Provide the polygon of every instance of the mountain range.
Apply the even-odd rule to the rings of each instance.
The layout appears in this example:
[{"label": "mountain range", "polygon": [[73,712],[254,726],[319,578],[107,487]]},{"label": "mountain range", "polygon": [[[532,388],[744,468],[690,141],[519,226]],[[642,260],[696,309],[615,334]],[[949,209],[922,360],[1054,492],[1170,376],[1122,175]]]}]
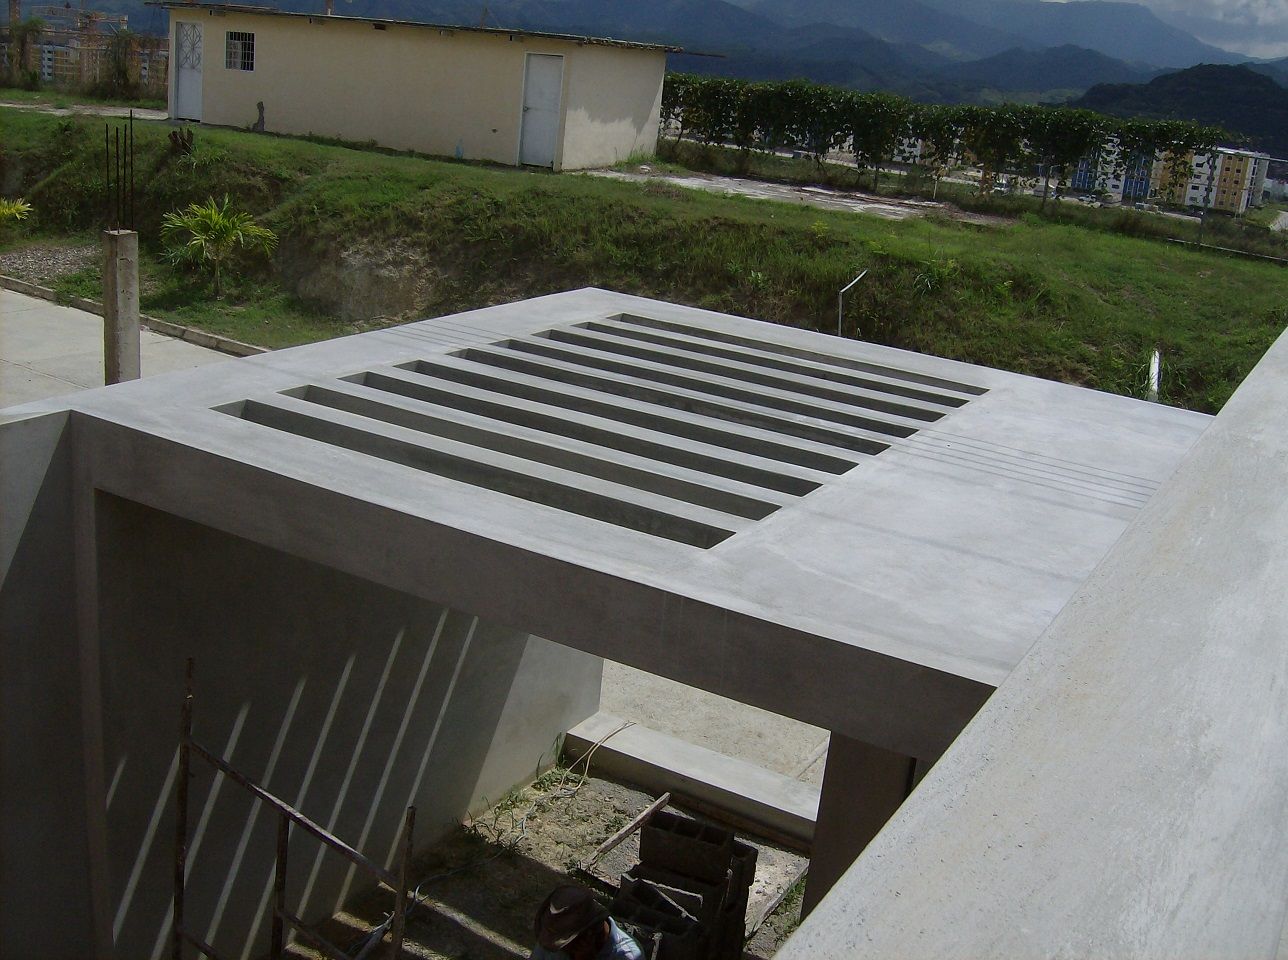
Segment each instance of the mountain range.
[{"label": "mountain range", "polygon": [[1245,66],[1200,65],[1159,76],[1144,84],[1105,84],[1094,86],[1072,104],[1112,115],[1168,119],[1184,119],[1225,127],[1235,142],[1282,157],[1288,157],[1288,89],[1266,73]]},{"label": "mountain range", "polygon": [[[342,0],[340,0],[336,0],[336,14],[451,24],[475,24],[669,43],[698,53],[671,55],[670,69],[761,79],[804,78],[862,89],[887,89],[919,100],[940,102],[1063,101],[1099,84],[1145,84],[1166,71],[1202,63],[1231,64],[1248,59],[1210,45],[1157,17],[1144,4],[1111,0],[736,0]],[[135,29],[164,30],[164,14],[140,0],[88,0],[96,9],[128,13]],[[1288,60],[1249,63],[1250,67],[1278,81],[1288,81]],[[320,11],[325,0],[259,0],[264,4],[297,11]]]}]

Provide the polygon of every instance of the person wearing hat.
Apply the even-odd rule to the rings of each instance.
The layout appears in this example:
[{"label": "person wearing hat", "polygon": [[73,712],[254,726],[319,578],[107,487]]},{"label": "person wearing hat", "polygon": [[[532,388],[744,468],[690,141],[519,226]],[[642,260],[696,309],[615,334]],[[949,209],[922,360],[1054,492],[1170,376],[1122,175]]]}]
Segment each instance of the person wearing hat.
[{"label": "person wearing hat", "polygon": [[643,960],[643,953],[637,941],[618,927],[606,908],[599,903],[588,889],[574,884],[556,887],[540,906],[534,924],[537,945],[530,954],[530,960]]}]

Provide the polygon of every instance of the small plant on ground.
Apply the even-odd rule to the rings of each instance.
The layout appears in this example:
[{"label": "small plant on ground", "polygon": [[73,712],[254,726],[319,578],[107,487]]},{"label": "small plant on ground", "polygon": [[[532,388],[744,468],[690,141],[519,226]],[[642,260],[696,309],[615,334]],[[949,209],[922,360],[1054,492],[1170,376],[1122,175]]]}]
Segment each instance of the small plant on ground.
[{"label": "small plant on ground", "polygon": [[255,224],[250,214],[233,210],[230,199],[226,195],[221,203],[212,197],[204,203],[194,203],[181,210],[169,212],[163,217],[162,236],[167,258],[171,263],[190,263],[202,268],[209,267],[212,272],[215,299],[222,299],[221,275],[223,266],[238,249],[266,255],[276,246],[277,236],[271,230]]},{"label": "small plant on ground", "polygon": [[32,209],[31,205],[20,198],[12,200],[0,198],[0,226],[20,220],[26,219]]}]

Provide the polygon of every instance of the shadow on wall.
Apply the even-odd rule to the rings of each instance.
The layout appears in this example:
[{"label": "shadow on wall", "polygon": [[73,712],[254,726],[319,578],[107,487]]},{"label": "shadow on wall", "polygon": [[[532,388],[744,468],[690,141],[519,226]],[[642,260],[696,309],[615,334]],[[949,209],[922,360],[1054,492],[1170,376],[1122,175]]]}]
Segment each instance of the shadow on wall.
[{"label": "shadow on wall", "polygon": [[55,958],[91,955],[90,927],[78,917],[60,925],[40,922],[49,904],[85,904],[89,894],[83,866],[87,860],[80,706],[77,696],[61,694],[79,690],[74,583],[69,414],[60,413],[7,423],[0,432],[0,708],[0,896],[0,958],[18,957],[12,951],[39,941],[42,954]]},{"label": "shadow on wall", "polygon": [[[185,659],[195,657],[194,738],[384,866],[394,863],[404,808],[416,804],[418,848],[441,835],[486,796],[497,797],[552,758],[554,736],[596,708],[599,666],[593,658],[127,501],[99,493],[97,513],[109,853],[117,948],[122,956],[159,958],[169,950],[174,834],[173,799]],[[252,957],[266,950],[277,821],[242,789],[197,763],[189,794],[189,927],[228,956]],[[287,903],[308,920],[326,916],[370,881],[305,833],[292,833]],[[522,692],[532,688],[550,694],[533,702]]]}]

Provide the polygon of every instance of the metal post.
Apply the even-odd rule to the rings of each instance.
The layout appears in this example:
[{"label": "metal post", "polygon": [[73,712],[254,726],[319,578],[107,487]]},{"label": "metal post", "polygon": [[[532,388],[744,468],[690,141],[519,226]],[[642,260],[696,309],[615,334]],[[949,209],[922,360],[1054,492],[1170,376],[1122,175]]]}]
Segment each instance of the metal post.
[{"label": "metal post", "polygon": [[284,812],[279,819],[273,892],[274,906],[271,929],[271,938],[270,955],[271,960],[281,960],[285,946],[284,929],[284,914],[286,903],[286,882],[290,821]]},{"label": "metal post", "polygon": [[[842,329],[844,310],[844,295],[865,277],[868,272],[869,268],[866,268],[848,284],[839,291],[838,296],[838,318],[837,335],[842,337]],[[856,326],[856,338],[858,334],[857,324]]]},{"label": "metal post", "polygon": [[172,960],[182,960],[185,893],[187,850],[187,823],[188,789],[190,773],[190,745],[192,729],[193,683],[194,660],[189,657],[186,667],[185,697],[181,713],[181,731],[176,791],[176,848],[175,852],[172,951]]},{"label": "metal post", "polygon": [[399,876],[399,885],[395,893],[394,915],[392,920],[391,933],[390,960],[396,960],[400,957],[404,934],[407,908],[407,892],[410,882],[410,874],[413,851],[413,834],[416,810],[414,806],[409,806],[406,811],[403,832],[403,851]]}]

